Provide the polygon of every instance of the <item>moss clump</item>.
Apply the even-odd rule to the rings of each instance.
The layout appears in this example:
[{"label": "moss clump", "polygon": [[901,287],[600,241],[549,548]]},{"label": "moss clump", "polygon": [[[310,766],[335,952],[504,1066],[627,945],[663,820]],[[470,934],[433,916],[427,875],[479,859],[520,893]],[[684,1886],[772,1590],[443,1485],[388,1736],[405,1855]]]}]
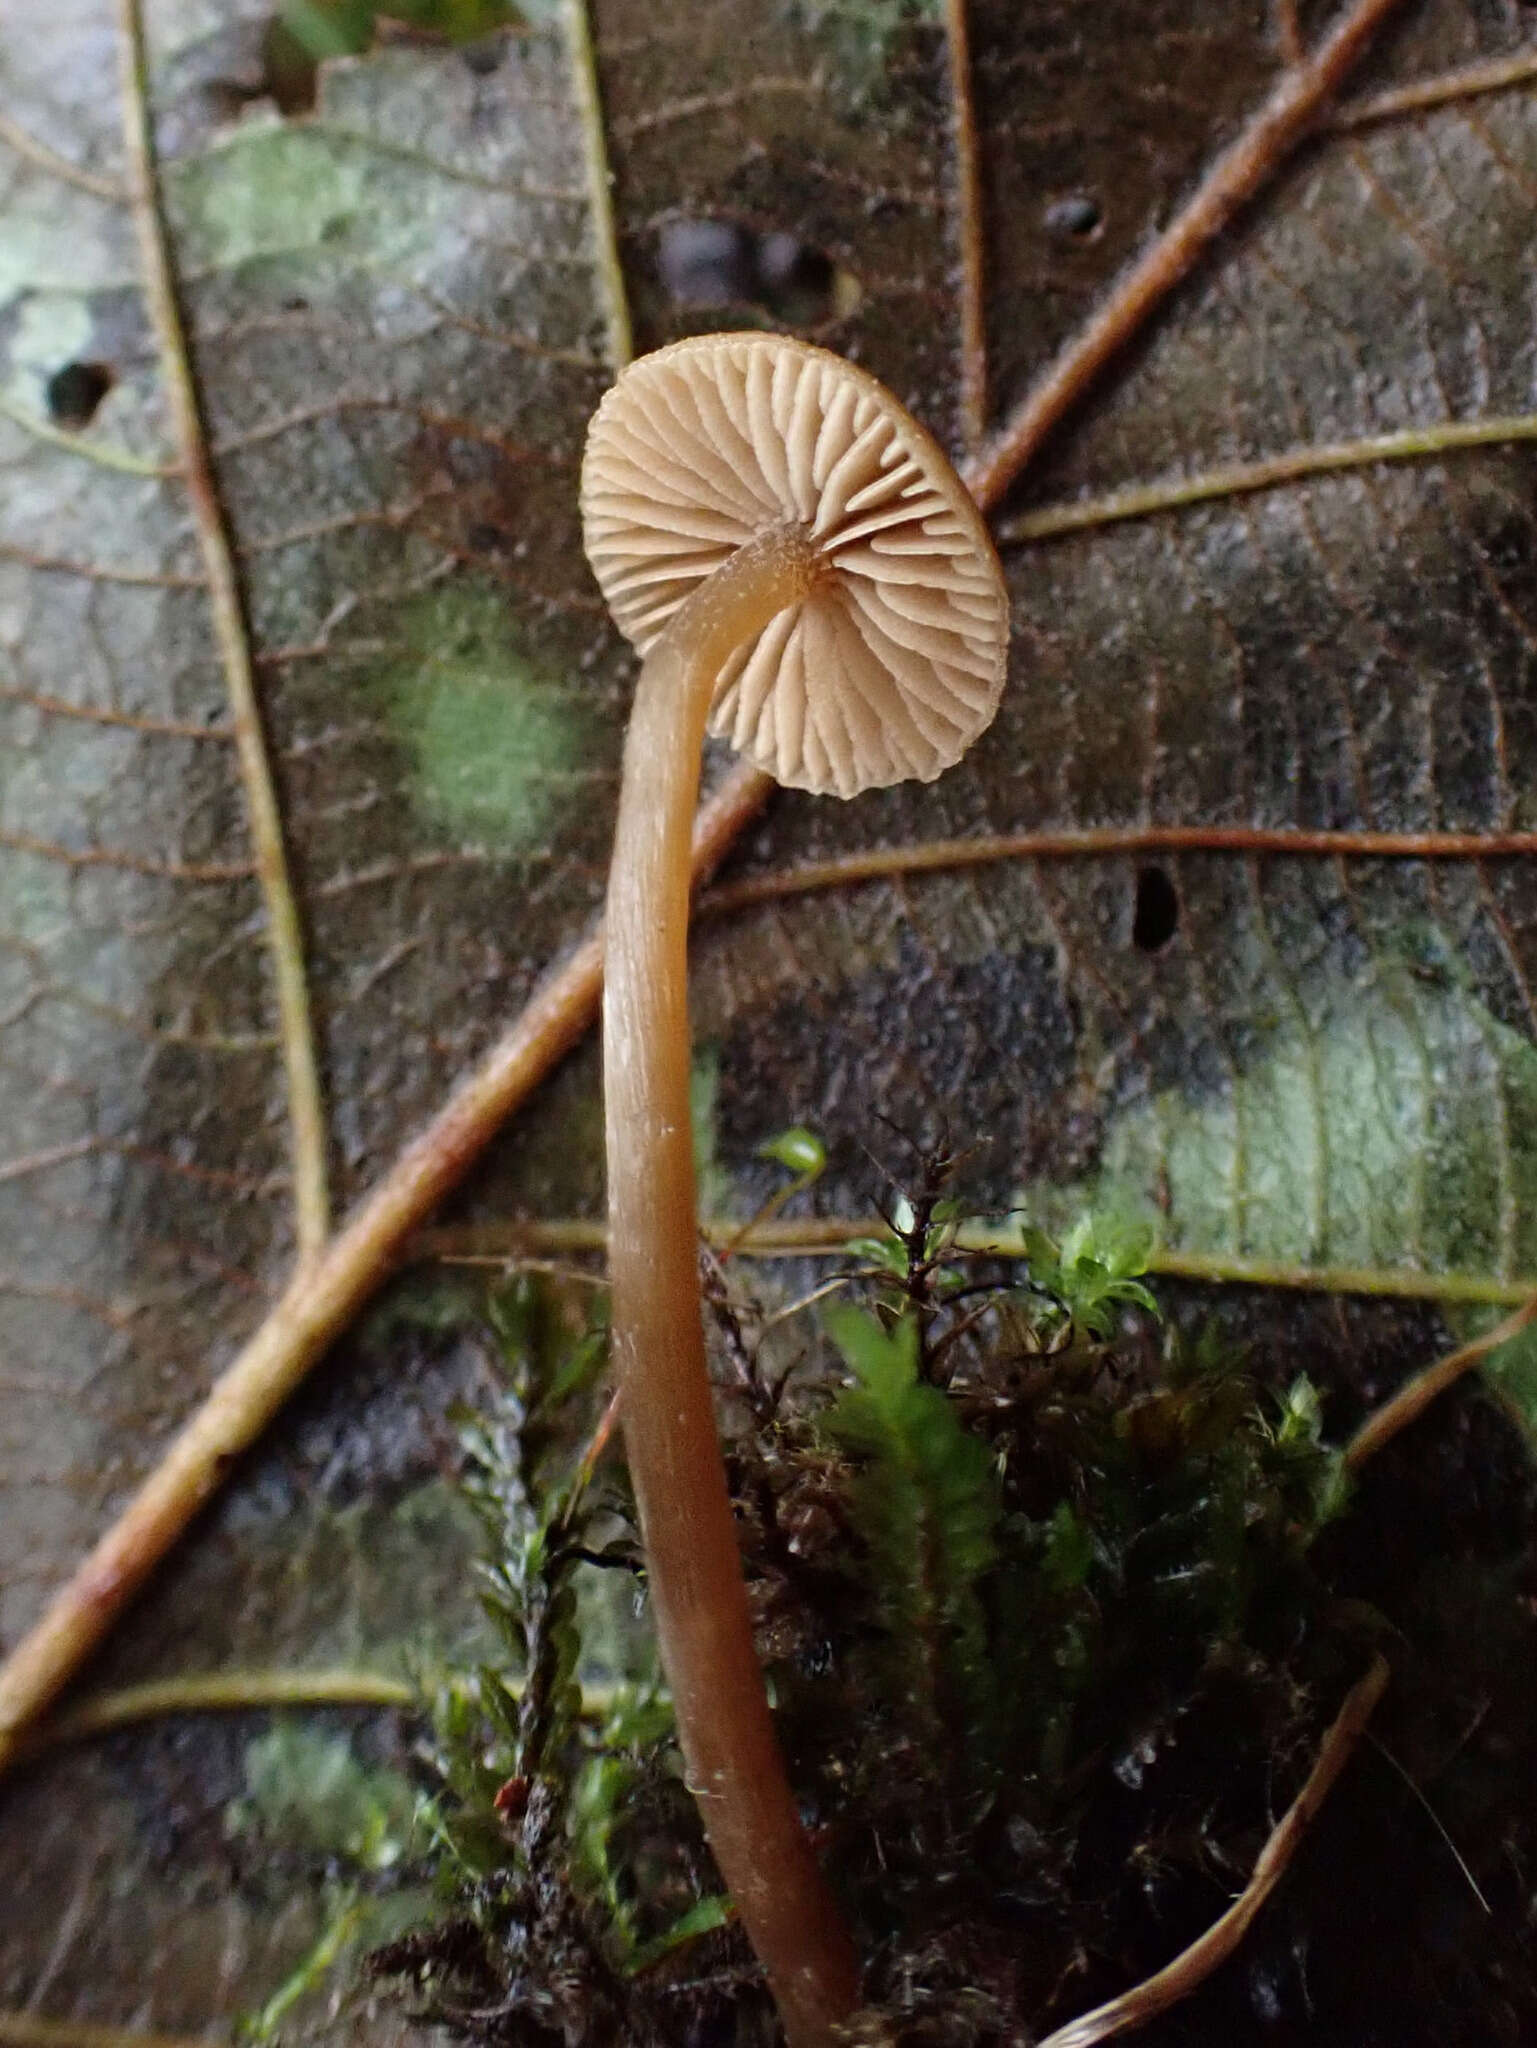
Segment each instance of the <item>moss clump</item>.
[{"label": "moss clump", "polygon": [[[729,1470],[759,1636],[793,1780],[868,1964],[859,2039],[983,2048],[1033,2037],[1156,1969],[1221,1913],[1310,1762],[1322,1728],[1392,1621],[1440,1648],[1384,1726],[1412,1730],[1415,1705],[1437,1687],[1466,1704],[1469,1670],[1450,1678],[1445,1560],[1433,1562],[1423,1499],[1389,1569],[1381,1535],[1409,1510],[1390,1486],[1364,1530],[1305,1377],[1280,1385],[1212,1335],[1166,1324],[1143,1284],[1136,1236],[1086,1222],[1060,1244],[1034,1239],[1025,1276],[960,1255],[942,1159],[892,1212],[890,1235],[858,1249],[839,1301],[813,1322],[763,1314],[717,1266],[709,1272]],[[434,2017],[473,2041],[587,2045],[772,2039],[773,2017],[709,1859],[673,1746],[665,1698],[613,1618],[643,1585],[623,1478],[571,1443],[572,1406],[593,1423],[602,1336],[564,1334],[545,1294],[521,1281],[496,1306],[507,1380],[498,1413],[472,1427],[472,1484],[488,1542],[485,1593],[506,1660],[446,1688],[437,1749],[436,1867],[447,1918],[385,1955]],[[1526,1936],[1487,1924],[1441,1967],[1423,1940],[1367,1973],[1336,1876],[1339,1854],[1407,1898],[1425,1871],[1424,1815],[1399,1776],[1361,1757],[1324,1818],[1334,1844],[1303,1862],[1231,1968],[1145,2036],[1152,2042],[1312,2041],[1318,2000],[1352,2041],[1365,2040],[1363,2013],[1391,2013],[1387,2041],[1459,2040],[1454,2019],[1485,1993],[1537,2018]],[[1500,1574],[1480,1568],[1486,1631],[1512,1672],[1534,1663],[1510,1577],[1532,1525],[1530,1489],[1507,1521]],[[1443,1847],[1426,1895],[1461,1900],[1466,1881]],[[1509,1837],[1530,1854],[1537,1828],[1525,1813]],[[622,1588],[620,1602],[580,1595],[583,1583]],[[1328,1981],[1296,1957],[1332,1955]]]}]

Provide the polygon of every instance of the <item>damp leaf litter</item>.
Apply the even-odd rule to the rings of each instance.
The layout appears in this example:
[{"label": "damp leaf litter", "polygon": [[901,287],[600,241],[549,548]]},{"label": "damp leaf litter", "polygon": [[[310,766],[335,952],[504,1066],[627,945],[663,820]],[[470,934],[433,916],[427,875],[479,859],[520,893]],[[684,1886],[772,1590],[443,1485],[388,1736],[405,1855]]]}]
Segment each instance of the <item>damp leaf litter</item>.
[{"label": "damp leaf litter", "polygon": [[[601,894],[630,668],[577,557],[574,460],[611,366],[617,274],[640,348],[773,313],[682,302],[663,258],[670,223],[707,220],[841,282],[812,306],[819,340],[868,364],[960,455],[961,252],[944,11],[924,8],[593,9],[595,101],[567,9],[511,22],[356,19],[302,106],[280,102],[266,21],[152,0],[147,65],[169,249],[235,570],[298,920],[324,1114],[317,1152],[332,1214],[346,1215],[586,928]],[[131,206],[113,13],[16,5],[5,22],[0,259],[0,1206],[0,1355],[10,1421],[0,1460],[0,1637],[12,1648],[288,1282],[296,1227],[289,1062],[222,653]],[[1035,1227],[1057,1235],[1115,1191],[1172,1246],[1235,1260],[1510,1284],[1526,1275],[1532,885],[1527,858],[1393,861],[1186,850],[1166,860],[1173,905],[1149,944],[1136,855],[928,875],[739,914],[699,935],[693,993],[718,1213],[747,1223],[787,1182],[759,1147],[792,1124],[816,1132],[826,1165],[784,1213],[861,1217],[939,1136],[974,1153],[967,1199],[993,1213],[1029,1190]],[[740,872],[978,832],[1153,823],[1490,832],[1531,826],[1524,682],[1533,610],[1527,450],[1517,443],[1338,469],[1009,550],[1015,669],[995,735],[944,782],[830,811],[778,798],[743,843]],[[1257,200],[1022,480],[1011,514],[1406,429],[1522,415],[1532,383],[1524,291],[1532,117],[1517,15],[1427,0],[1364,58],[1346,93],[1448,80],[1440,101],[1318,138]],[[96,1671],[102,1685],[261,1666],[425,1664],[478,1629],[459,1519],[424,1509],[459,1470],[453,1406],[490,1395],[480,1312],[430,1267],[406,1281],[438,1306],[350,1336],[153,1584]],[[337,1901],[261,1833],[225,1834],[265,1710],[242,1726],[191,1716],[41,1762],[5,1785],[0,1830],[27,1848],[30,1894],[0,1938],[11,2002],[192,2034],[260,2009],[328,1935]],[[1258,9],[1154,7],[1083,38],[1049,6],[969,11],[989,424],[997,426],[1270,90],[1285,56]],[[1301,1301],[1228,1285],[1208,1305],[1279,1398],[1305,1367],[1329,1443],[1453,1337],[1427,1306]],[[1437,1490],[1447,1584],[1521,1669],[1515,1610],[1521,1482],[1499,1409],[1462,1398],[1422,1454],[1467,1482]],[[490,1152],[447,1222],[598,1216],[596,1068],[581,1051]],[[415,1726],[309,1707],[302,1725],[415,1782]],[[1452,1702],[1383,1737],[1441,1812],[1434,1768],[1461,1728]],[[1444,1824],[1474,1864],[1504,1823],[1462,1783]],[[1084,1524],[1062,1519],[1053,1569],[1066,1583],[1088,1555]],[[318,1977],[282,2024],[341,2029]],[[767,1317],[828,1278],[787,1269]]]}]

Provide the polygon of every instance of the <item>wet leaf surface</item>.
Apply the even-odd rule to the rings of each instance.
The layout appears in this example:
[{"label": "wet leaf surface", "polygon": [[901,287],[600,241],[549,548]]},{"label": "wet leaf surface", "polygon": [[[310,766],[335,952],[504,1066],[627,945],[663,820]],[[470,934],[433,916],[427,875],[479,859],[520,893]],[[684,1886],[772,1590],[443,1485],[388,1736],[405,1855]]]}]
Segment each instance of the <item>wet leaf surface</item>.
[{"label": "wet leaf surface", "polygon": [[[574,470],[610,334],[570,54],[557,20],[458,49],[397,45],[324,67],[312,113],[283,118],[263,90],[264,13],[155,0],[149,27],[164,193],[200,391],[233,532],[309,954],[338,1208],[365,1189],[588,921],[600,894],[630,662],[606,624],[577,547]],[[286,1105],[262,909],[203,574],[149,321],[123,175],[115,24],[96,0],[18,0],[1,32],[0,451],[0,1483],[0,1637],[13,1642],[274,1295],[292,1249]],[[988,1140],[972,1176],[979,1198],[1087,1183],[1161,1210],[1171,1244],[1321,1265],[1351,1260],[1498,1276],[1532,1271],[1534,881],[1529,863],[1256,860],[1208,856],[999,866],[775,904],[703,926],[696,949],[696,1032],[715,1049],[717,1165],[743,1207],[770,1182],[753,1149],[792,1121],[828,1140],[827,1206],[867,1209],[875,1120]],[[1143,822],[1488,830],[1534,824],[1532,455],[1516,447],[1343,474],[1008,552],[1016,649],[1004,714],[967,763],[937,786],[834,805],[779,798],[743,850],[743,868],[964,832]],[[958,290],[948,69],[937,8],[604,5],[595,20],[621,261],[641,348],[697,328],[787,320],[865,362],[955,445]],[[1527,280],[1537,114],[1517,89],[1316,138],[1030,471],[1015,508],[1405,425],[1524,411],[1537,378]],[[430,1278],[401,1315],[348,1344],[143,1602],[108,1661],[112,1675],[423,1655],[472,1627],[444,1410],[480,1370]],[[1219,0],[1098,7],[1036,0],[972,9],[993,417],[1000,418],[1264,92],[1279,63],[1270,7]],[[326,1922],[325,1883],[226,1834],[261,1721],[137,1735],[38,1769],[7,1792],[0,1828],[30,1880],[0,1932],[0,2003],[192,2030],[259,2006]],[[596,1211],[600,1130],[589,1050],[506,1136],[464,1197],[466,1213]],[[1515,0],[1418,0],[1360,75],[1362,92],[1516,49],[1530,27]],[[1426,1318],[1355,1314],[1365,1383],[1425,1354]],[[1321,1316],[1244,1297],[1229,1313],[1302,1349]]]}]

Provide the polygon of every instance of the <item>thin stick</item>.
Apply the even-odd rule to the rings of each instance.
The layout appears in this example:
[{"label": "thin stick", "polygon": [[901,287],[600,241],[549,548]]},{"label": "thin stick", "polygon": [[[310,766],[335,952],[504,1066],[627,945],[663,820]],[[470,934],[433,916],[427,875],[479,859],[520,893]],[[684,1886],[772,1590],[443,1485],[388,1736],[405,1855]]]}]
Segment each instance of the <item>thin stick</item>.
[{"label": "thin stick", "polygon": [[1305,56],[1305,46],[1297,11],[1297,0],[1276,0],[1276,22],[1277,38],[1283,57],[1288,64],[1296,64]]},{"label": "thin stick", "polygon": [[[91,1697],[26,1738],[18,1754],[27,1761],[62,1747],[158,1719],[189,1714],[231,1714],[290,1708],[356,1707],[412,1711],[425,1715],[427,1710],[422,1689],[382,1673],[337,1668],[333,1670],[230,1671],[157,1680]],[[598,1720],[613,1709],[615,1687],[587,1682],[581,1689],[583,1717]],[[584,1463],[583,1484],[607,1445],[602,1436],[590,1447]],[[513,1699],[520,1697],[520,1683],[509,1680],[505,1688]]]},{"label": "thin stick", "polygon": [[1461,100],[1513,88],[1537,78],[1537,51],[1529,48],[1506,57],[1473,65],[1346,103],[1336,110],[1330,125],[1338,130],[1351,130]]},{"label": "thin stick", "polygon": [[1439,1275],[1412,1268],[1317,1266],[1232,1255],[1159,1250],[1150,1255],[1148,1271],[1208,1284],[1246,1285],[1335,1294],[1411,1299],[1447,1304],[1501,1305],[1524,1300],[1532,1292],[1532,1279],[1450,1273]]},{"label": "thin stick", "polygon": [[24,1747],[27,1758],[59,1746],[84,1741],[148,1721],[181,1714],[236,1713],[287,1707],[355,1706],[393,1708],[421,1707],[422,1693],[406,1682],[381,1673],[350,1669],[251,1671],[231,1670],[154,1680],[95,1696],[54,1720]]},{"label": "thin stick", "polygon": [[0,140],[19,156],[47,175],[118,205],[126,205],[130,199],[127,189],[117,180],[88,171],[60,154],[0,113]]},{"label": "thin stick", "polygon": [[1483,1335],[1450,1352],[1408,1380],[1360,1426],[1345,1450],[1345,1465],[1355,1470],[1395,1435],[1415,1420],[1432,1402],[1496,1349],[1524,1331],[1537,1315],[1537,1293],[1532,1293],[1513,1313]]},{"label": "thin stick", "polygon": [[1369,830],[1203,826],[1128,826],[968,837],[865,850],[713,887],[701,895],[697,908],[699,916],[721,916],[768,902],[925,872],[943,871],[1013,861],[1058,860],[1151,854],[1229,853],[1278,858],[1317,857],[1404,860],[1489,859],[1537,854],[1537,832],[1382,832]]},{"label": "thin stick", "polygon": [[1169,1964],[1141,1984],[1048,2035],[1038,2048],[1085,2048],[1144,2025],[1195,1991],[1236,1949],[1292,1861],[1306,1833],[1361,1738],[1388,1682],[1389,1666],[1378,1656],[1364,1677],[1352,1688],[1327,1734],[1306,1783],[1264,1845],[1249,1882],[1230,1908],[1201,1936]]},{"label": "thin stick", "polygon": [[223,2032],[201,2036],[184,2036],[90,2023],[46,2019],[30,2013],[0,2012],[0,2048],[220,2048],[227,2037]]},{"label": "thin stick", "polygon": [[595,248],[595,269],[605,316],[608,366],[615,375],[633,359],[633,338],[631,318],[619,250],[613,199],[613,179],[608,156],[604,116],[587,0],[564,0],[563,13],[573,86],[582,131],[590,230]]},{"label": "thin stick", "polygon": [[[1408,1299],[1455,1305],[1528,1305],[1537,1284],[1531,1277],[1506,1278],[1460,1273],[1435,1274],[1418,1269],[1305,1264],[1218,1253],[1203,1253],[1153,1248],[1146,1259],[1148,1273],[1209,1284],[1244,1285],[1340,1295]],[[451,1226],[417,1233],[407,1248],[408,1257],[517,1262],[526,1256],[604,1254],[608,1238],[604,1224],[582,1218]],[[874,1215],[854,1218],[825,1217],[771,1221],[745,1230],[734,1218],[704,1219],[699,1231],[713,1246],[731,1246],[734,1257],[760,1259],[843,1256],[854,1241],[889,1238],[889,1225]],[[963,1224],[954,1233],[953,1248],[958,1255],[1021,1260],[1027,1255],[1018,1231]],[[1504,1341],[1496,1332],[1485,1343]]]},{"label": "thin stick", "polygon": [[1396,1755],[1376,1735],[1369,1735],[1368,1739],[1372,1748],[1393,1771],[1411,1795],[1444,1845],[1485,1915],[1492,1918],[1493,1910],[1471,1867],[1420,1785]]},{"label": "thin stick", "polygon": [[1232,145],[1219,156],[1169,227],[1136,259],[1106,302],[1026,397],[1000,433],[963,473],[980,505],[995,506],[1044,440],[1234,218],[1284,163],[1298,142],[1314,127],[1399,0],[1357,0],[1315,52],[1287,70],[1267,101]]},{"label": "thin stick", "polygon": [[968,454],[974,453],[985,435],[987,420],[987,361],[985,315],[985,246],[979,156],[969,35],[968,0],[945,0],[952,138],[955,166],[960,331],[959,410],[963,447]]},{"label": "thin stick", "polygon": [[273,783],[254,679],[250,643],[231,542],[212,466],[173,273],[156,175],[141,0],[119,0],[124,132],[147,304],[158,344],[207,586],[214,630],[224,673],[274,977],[287,1090],[296,1243],[301,1264],[319,1254],[328,1232],[327,1134],[305,963],[302,927],[288,869],[281,812]]},{"label": "thin stick", "polygon": [[[233,1460],[251,1444],[388,1273],[405,1239],[455,1185],[511,1113],[585,1033],[597,1014],[602,980],[601,929],[549,975],[506,1035],[460,1085],[438,1116],[404,1151],[390,1172],[309,1268],[300,1273],[185,1425],[129,1504],[0,1668],[0,1772],[14,1756],[22,1729],[54,1698],[106,1633],[146,1577],[222,1482]],[[693,839],[694,873],[706,874],[761,805],[772,783],[754,769],[738,769],[699,813]]]},{"label": "thin stick", "polygon": [[1163,483],[1133,486],[1098,497],[1047,506],[1001,523],[995,534],[1000,546],[1051,539],[1222,499],[1269,490],[1312,476],[1386,464],[1434,458],[1449,452],[1537,440],[1537,414],[1520,414],[1475,421],[1447,421],[1386,434],[1292,450],[1253,462],[1225,465]]},{"label": "thin stick", "polygon": [[133,451],[58,428],[51,423],[0,394],[0,414],[38,441],[111,471],[141,478],[166,478],[180,475],[179,465],[137,455]]}]

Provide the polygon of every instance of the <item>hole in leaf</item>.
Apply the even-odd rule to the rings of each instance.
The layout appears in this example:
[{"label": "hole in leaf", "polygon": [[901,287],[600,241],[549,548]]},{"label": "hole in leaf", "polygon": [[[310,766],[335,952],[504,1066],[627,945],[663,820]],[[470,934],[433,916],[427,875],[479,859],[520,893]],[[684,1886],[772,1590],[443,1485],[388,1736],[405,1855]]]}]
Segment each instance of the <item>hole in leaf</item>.
[{"label": "hole in leaf", "polygon": [[1047,205],[1043,219],[1048,232],[1060,239],[1081,243],[1096,241],[1104,231],[1104,216],[1098,201],[1087,193],[1077,192],[1058,197]]},{"label": "hole in leaf", "polygon": [[1157,866],[1147,866],[1138,871],[1132,935],[1134,945],[1143,952],[1156,953],[1167,945],[1178,929],[1180,910],[1177,890],[1167,871]]},{"label": "hole in leaf", "polygon": [[49,379],[46,388],[46,405],[51,420],[59,426],[72,431],[82,429],[90,423],[98,408],[117,380],[111,366],[98,362],[72,362],[56,372]]},{"label": "hole in leaf", "polygon": [[824,252],[785,231],[760,232],[736,221],[706,217],[685,217],[665,222],[659,233],[658,266],[663,285],[675,306],[695,308],[740,305],[754,306],[788,326],[814,326],[850,313],[863,295],[858,280]]}]

